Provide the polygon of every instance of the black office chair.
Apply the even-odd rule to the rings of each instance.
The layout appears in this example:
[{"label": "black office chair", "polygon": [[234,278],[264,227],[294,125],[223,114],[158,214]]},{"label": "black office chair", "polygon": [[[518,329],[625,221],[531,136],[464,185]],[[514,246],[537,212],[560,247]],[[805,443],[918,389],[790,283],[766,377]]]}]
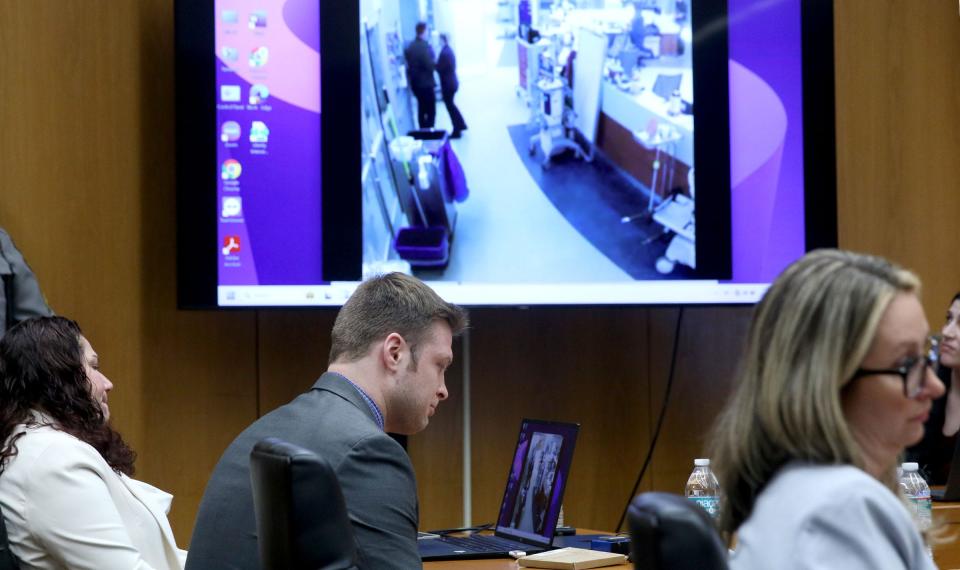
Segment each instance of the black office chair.
[{"label": "black office chair", "polygon": [[264,570],[344,570],[357,568],[358,555],[343,496],[335,474],[327,462],[312,452],[276,438],[267,438],[257,443],[251,453],[251,478],[261,564]]},{"label": "black office chair", "polygon": [[668,493],[651,492],[638,495],[631,503],[628,515],[631,532],[631,543],[632,557],[636,570],[724,570],[728,568],[727,551],[710,517],[701,508],[684,497]]},{"label": "black office chair", "polygon": [[0,513],[0,570],[20,570],[19,562],[12,552],[9,546],[8,537],[2,513]]}]

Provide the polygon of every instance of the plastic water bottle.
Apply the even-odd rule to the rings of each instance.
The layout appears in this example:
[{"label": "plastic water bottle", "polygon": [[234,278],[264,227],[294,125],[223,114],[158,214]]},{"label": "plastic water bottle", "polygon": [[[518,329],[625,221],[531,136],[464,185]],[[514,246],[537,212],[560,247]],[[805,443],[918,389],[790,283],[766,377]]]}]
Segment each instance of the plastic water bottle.
[{"label": "plastic water bottle", "polygon": [[926,482],[918,471],[918,464],[914,462],[902,463],[902,474],[899,482],[900,486],[913,508],[913,515],[921,531],[929,530],[932,520],[932,507],[930,490]]},{"label": "plastic water bottle", "polygon": [[712,517],[716,518],[719,514],[720,487],[716,477],[710,468],[710,460],[705,458],[694,459],[694,468],[686,483],[685,496],[699,505]]}]

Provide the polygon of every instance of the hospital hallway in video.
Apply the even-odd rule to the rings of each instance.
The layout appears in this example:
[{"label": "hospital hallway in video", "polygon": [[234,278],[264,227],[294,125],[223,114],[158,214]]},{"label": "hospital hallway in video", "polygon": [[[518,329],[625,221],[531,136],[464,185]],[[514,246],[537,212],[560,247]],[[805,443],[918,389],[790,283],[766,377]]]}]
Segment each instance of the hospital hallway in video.
[{"label": "hospital hallway in video", "polygon": [[[526,128],[530,114],[525,99],[517,92],[516,41],[497,37],[494,14],[484,13],[489,39],[477,58],[458,53],[460,87],[455,100],[469,126],[462,138],[451,141],[466,175],[471,196],[458,207],[457,234],[452,242],[449,266],[442,272],[443,278],[470,282],[502,279],[504,275],[518,281],[618,281],[630,279],[629,275],[594,246],[567,220],[542,191],[528,164],[539,170],[536,158],[530,158],[525,149],[518,149],[510,134],[519,131],[525,139],[537,133]],[[442,103],[438,101],[436,127],[452,131],[450,119]],[[434,278],[432,271],[417,271],[424,278]],[[553,167],[560,178],[565,165],[557,164]],[[477,2],[478,10],[485,3]]]},{"label": "hospital hallway in video", "polygon": [[[521,53],[531,44],[518,40],[517,0],[432,0],[428,22],[430,43],[438,54],[443,32],[456,56],[459,87],[454,99],[468,126],[460,138],[449,140],[465,175],[469,196],[455,205],[455,228],[450,232],[448,260],[441,266],[414,264],[412,272],[423,279],[474,283],[629,282],[634,280],[689,278],[693,270],[683,263],[670,262],[666,271],[658,266],[672,240],[686,246],[688,264],[693,264],[694,237],[678,239],[653,217],[650,196],[652,154],[641,151],[632,131],[603,118],[604,75],[610,62],[607,36],[601,35],[592,77],[585,73],[581,81],[593,85],[594,131],[605,132],[618,156],[613,159],[600,147],[582,139],[575,142],[583,152],[550,150],[541,139],[545,118],[540,81],[554,76],[560,96],[551,102],[563,108],[563,124],[572,126],[574,90],[562,74],[563,63],[554,60],[552,73],[539,55]],[[593,10],[594,0],[541,5],[541,18],[556,29],[550,39],[537,40],[538,48],[568,58],[576,44],[572,30],[581,31],[579,22],[597,15],[629,22],[635,7]],[[680,82],[689,75],[675,69],[689,63],[689,59],[662,53],[657,64],[649,62],[630,77],[659,79],[657,65],[669,60],[668,70],[676,79],[673,90],[692,100],[692,88]],[[663,182],[653,206],[675,189],[688,190],[684,159],[692,164],[692,156],[676,160],[664,155]],[[627,93],[618,91],[610,104],[633,127],[659,128]],[[408,88],[396,100],[396,115],[409,117],[408,127],[413,128],[418,104]],[[454,127],[437,88],[436,128],[451,133]],[[552,129],[549,145],[574,145],[572,129]],[[673,122],[689,121],[686,137],[692,140],[692,115],[683,115]],[[691,140],[664,149],[678,155],[677,147],[692,147]],[[687,215],[692,226],[693,200],[687,198]],[[626,30],[609,36],[628,42]],[[537,64],[520,65],[523,57],[536,59]],[[667,103],[647,92],[660,106]],[[635,62],[640,58],[631,52],[628,58]],[[400,43],[409,45],[410,38],[402,37]],[[521,69],[532,79],[521,78]]]},{"label": "hospital hallway in video", "polygon": [[[461,139],[452,142],[466,174],[472,195],[460,207],[459,235],[453,240],[449,266],[443,273],[444,279],[481,280],[493,269],[478,261],[493,252],[495,266],[513,276],[531,275],[535,280],[560,278],[589,281],[619,281],[625,279],[663,279],[653,267],[666,248],[666,242],[656,239],[662,232],[661,226],[638,217],[625,224],[621,219],[645,212],[649,190],[600,154],[590,163],[568,152],[553,157],[545,170],[541,165],[544,154],[539,141],[533,143],[533,156],[529,151],[531,137],[537,137],[540,129],[531,121],[530,94],[520,88],[519,49],[512,18],[505,17],[498,2],[453,2],[449,11],[453,21],[443,25],[457,32],[449,37],[456,50],[460,83],[456,101],[469,126]],[[438,100],[437,127],[452,130],[449,115]]]}]

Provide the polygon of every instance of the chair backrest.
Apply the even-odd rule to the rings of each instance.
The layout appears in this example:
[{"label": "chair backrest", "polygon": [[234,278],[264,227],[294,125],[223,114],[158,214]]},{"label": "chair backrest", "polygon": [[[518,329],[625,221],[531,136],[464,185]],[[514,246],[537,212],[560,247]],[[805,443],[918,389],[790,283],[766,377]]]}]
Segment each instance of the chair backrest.
[{"label": "chair backrest", "polygon": [[9,546],[8,537],[2,513],[0,511],[0,570],[19,570],[20,567],[17,559],[13,554]]},{"label": "chair backrest", "polygon": [[356,568],[357,550],[344,499],[335,473],[326,461],[313,452],[275,438],[268,438],[257,443],[251,453],[251,479],[261,565],[264,570],[296,570],[305,569],[342,570]]},{"label": "chair backrest", "polygon": [[667,493],[652,492],[639,495],[631,503],[628,516],[631,531],[632,555],[636,570],[727,570],[727,551],[711,519],[702,508],[685,498],[678,495]]}]

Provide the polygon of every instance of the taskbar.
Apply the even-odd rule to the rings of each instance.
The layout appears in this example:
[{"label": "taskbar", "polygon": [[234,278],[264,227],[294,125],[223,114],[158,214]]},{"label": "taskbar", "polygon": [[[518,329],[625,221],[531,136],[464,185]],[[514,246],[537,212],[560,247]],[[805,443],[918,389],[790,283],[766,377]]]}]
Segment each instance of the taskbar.
[{"label": "taskbar", "polygon": [[[446,301],[467,306],[607,305],[673,305],[750,304],[758,302],[770,284],[731,283],[703,280],[699,281],[642,281],[607,283],[520,283],[505,284],[485,283],[464,283],[448,281],[425,281]],[[333,282],[324,284],[283,286],[279,285],[222,285],[218,287],[218,305],[222,307],[308,307],[341,306],[361,282]]]}]

